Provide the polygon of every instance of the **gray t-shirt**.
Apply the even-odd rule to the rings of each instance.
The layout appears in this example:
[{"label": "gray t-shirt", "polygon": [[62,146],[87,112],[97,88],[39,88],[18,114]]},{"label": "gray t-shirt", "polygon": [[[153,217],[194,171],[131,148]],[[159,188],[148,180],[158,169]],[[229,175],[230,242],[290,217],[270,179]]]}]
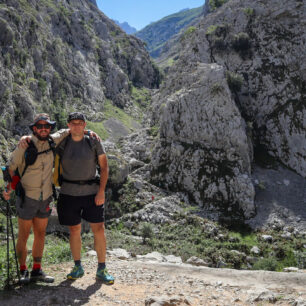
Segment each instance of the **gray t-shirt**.
[{"label": "gray t-shirt", "polygon": [[[62,174],[63,178],[68,180],[75,181],[81,181],[92,180],[96,177],[97,161],[97,156],[105,154],[105,150],[102,144],[97,140],[95,138],[85,139],[86,135],[81,141],[75,141],[69,136],[68,136],[61,159],[61,162],[63,170]],[[60,193],[69,195],[74,196],[79,196],[92,195],[97,193],[99,188],[99,184],[88,184],[82,185],[63,182],[61,188]],[[61,149],[61,145],[59,145],[59,150]],[[92,146],[87,142],[90,141],[91,145]]]}]

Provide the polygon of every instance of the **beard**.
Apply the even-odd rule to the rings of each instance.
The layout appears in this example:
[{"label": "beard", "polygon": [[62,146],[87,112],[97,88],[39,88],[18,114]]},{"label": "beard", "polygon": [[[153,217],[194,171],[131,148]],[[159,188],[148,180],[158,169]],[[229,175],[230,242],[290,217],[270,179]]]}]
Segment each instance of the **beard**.
[{"label": "beard", "polygon": [[48,140],[49,136],[49,134],[45,136],[42,136],[37,133],[34,133],[34,134],[39,140],[44,141]]}]

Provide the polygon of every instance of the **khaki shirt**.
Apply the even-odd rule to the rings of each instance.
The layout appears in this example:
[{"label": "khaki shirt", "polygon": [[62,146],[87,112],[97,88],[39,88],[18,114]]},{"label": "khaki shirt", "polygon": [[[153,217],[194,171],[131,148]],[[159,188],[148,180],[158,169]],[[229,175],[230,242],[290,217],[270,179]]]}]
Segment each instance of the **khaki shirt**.
[{"label": "khaki shirt", "polygon": [[[54,155],[52,151],[48,151],[50,152],[38,155],[36,160],[33,165],[29,165],[24,174],[21,180],[22,185],[25,191],[26,196],[32,199],[38,200],[40,199],[45,200],[49,198],[52,194],[52,172],[54,160]],[[9,164],[9,169],[14,171],[18,168],[20,175],[22,174],[25,167],[25,159],[24,157],[25,149],[17,147],[13,152],[10,159]],[[32,140],[39,152],[47,150],[50,148],[48,141],[40,141],[36,136],[32,135]],[[64,129],[66,130],[61,130],[51,135],[56,145],[58,145],[65,137],[69,135],[69,129]]]}]

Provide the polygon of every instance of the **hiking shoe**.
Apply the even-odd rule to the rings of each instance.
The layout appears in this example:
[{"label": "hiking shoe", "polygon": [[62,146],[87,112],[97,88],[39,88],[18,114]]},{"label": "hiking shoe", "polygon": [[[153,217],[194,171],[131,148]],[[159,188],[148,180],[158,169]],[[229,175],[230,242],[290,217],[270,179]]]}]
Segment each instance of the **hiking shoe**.
[{"label": "hiking shoe", "polygon": [[106,268],[104,269],[97,269],[96,277],[97,279],[102,281],[107,284],[113,284],[114,282],[114,277],[109,274]]},{"label": "hiking shoe", "polygon": [[20,283],[22,284],[26,284],[30,282],[29,271],[27,270],[22,270],[24,271],[20,271]]},{"label": "hiking shoe", "polygon": [[30,281],[34,282],[39,281],[48,283],[52,283],[54,282],[54,278],[45,274],[42,270],[43,269],[34,269],[36,270],[32,270],[31,273]]},{"label": "hiking shoe", "polygon": [[82,266],[77,266],[75,265],[71,272],[67,275],[67,278],[70,279],[74,280],[78,278],[80,278],[84,275],[84,271]]}]

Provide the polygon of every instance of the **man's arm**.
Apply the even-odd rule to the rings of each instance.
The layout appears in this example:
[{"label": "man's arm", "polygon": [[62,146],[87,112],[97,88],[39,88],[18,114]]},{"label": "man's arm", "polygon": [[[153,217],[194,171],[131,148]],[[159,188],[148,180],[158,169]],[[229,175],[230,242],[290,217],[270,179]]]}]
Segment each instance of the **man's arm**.
[{"label": "man's arm", "polygon": [[100,181],[99,190],[95,198],[95,202],[97,206],[103,205],[105,202],[105,189],[108,178],[108,174],[109,172],[107,159],[106,154],[102,154],[98,156],[98,161],[100,168]]},{"label": "man's arm", "polygon": [[[62,129],[50,135],[54,141],[56,145],[56,146],[65,138],[70,134],[70,130],[68,129]],[[21,137],[18,143],[18,147],[25,149],[28,147],[28,143],[30,142],[32,135],[26,135]],[[95,138],[99,141],[101,141],[100,137],[94,132],[89,130],[85,130],[84,133],[86,135],[90,136],[91,138]]]},{"label": "man's arm", "polygon": [[[14,176],[15,171],[23,162],[24,154],[25,150],[23,148],[19,148],[17,147],[12,153],[9,161],[8,168],[9,176],[10,174],[11,178]],[[11,182],[10,181],[6,187],[6,190],[3,191],[3,197],[6,199],[4,200],[8,200],[10,199],[10,195],[12,191],[11,184]]]}]

